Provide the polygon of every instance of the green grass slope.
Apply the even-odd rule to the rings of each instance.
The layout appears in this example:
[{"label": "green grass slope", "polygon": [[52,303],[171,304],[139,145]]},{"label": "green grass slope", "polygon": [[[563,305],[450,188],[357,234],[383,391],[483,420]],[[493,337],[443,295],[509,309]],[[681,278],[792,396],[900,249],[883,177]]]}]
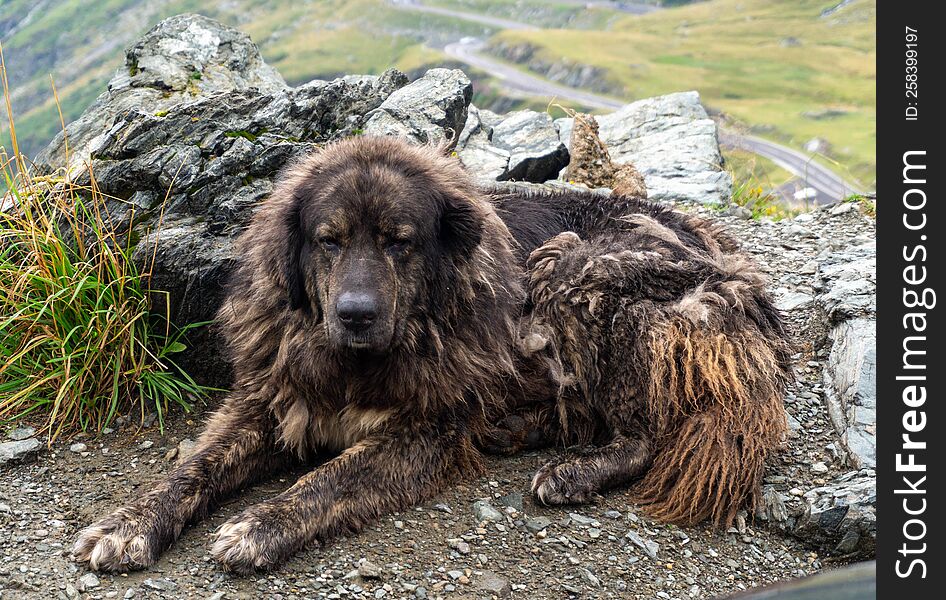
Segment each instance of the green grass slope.
[{"label": "green grass slope", "polygon": [[631,100],[687,88],[699,90],[705,103],[731,122],[761,136],[798,147],[817,136],[831,143],[830,157],[844,170],[868,186],[874,182],[876,125],[875,66],[876,1],[856,0],[831,13],[838,1],[808,0],[712,0],[638,16],[623,17],[606,30],[575,30],[503,31],[492,38],[493,46],[531,45],[538,59],[546,62],[567,61],[604,68],[624,98]]},{"label": "green grass slope", "polygon": [[[463,21],[435,15],[421,15],[397,9],[382,0],[321,0],[317,2],[298,2],[294,0],[174,0],[157,4],[143,0],[104,0],[100,2],[73,0],[0,0],[0,35],[10,86],[19,147],[28,157],[36,154],[60,129],[60,119],[50,80],[55,82],[65,122],[75,119],[103,90],[115,70],[123,63],[125,48],[162,18],[185,12],[199,12],[247,32],[260,47],[263,57],[280,71],[290,83],[296,84],[318,78],[330,78],[343,74],[377,74],[392,66],[413,73],[445,62],[443,54],[429,48],[425,42],[468,35],[490,35],[495,31]],[[5,119],[0,119],[0,145],[10,149],[9,128]]]},{"label": "green grass slope", "polygon": [[[604,68],[617,96],[629,100],[685,89],[699,89],[705,102],[736,127],[798,148],[814,136],[828,140],[837,167],[870,186],[874,179],[875,108],[874,37],[877,7],[874,0],[855,0],[830,15],[822,16],[838,0],[707,0],[638,17],[604,7],[563,0],[432,0],[428,3],[469,12],[479,12],[549,28],[535,31],[501,31],[465,20],[398,9],[383,0],[171,0],[159,3],[136,0],[0,0],[0,31],[21,150],[32,156],[61,128],[49,78],[55,81],[65,121],[73,119],[101,93],[115,69],[123,63],[123,49],[162,18],[183,12],[199,12],[246,31],[259,44],[263,56],[292,84],[349,73],[379,73],[392,65],[413,74],[446,61],[435,45],[467,35],[490,39],[497,45],[531,45],[538,60],[548,62],[567,61]],[[506,100],[486,74],[478,74],[476,103],[509,109],[525,105],[543,109],[548,99]],[[8,125],[0,120],[0,145],[10,148]]]}]

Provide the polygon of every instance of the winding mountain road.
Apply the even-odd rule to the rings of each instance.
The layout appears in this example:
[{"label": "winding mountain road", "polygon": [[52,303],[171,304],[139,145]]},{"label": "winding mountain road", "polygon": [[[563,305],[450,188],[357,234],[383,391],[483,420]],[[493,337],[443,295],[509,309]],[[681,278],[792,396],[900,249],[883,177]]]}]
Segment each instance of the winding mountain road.
[{"label": "winding mountain road", "polygon": [[[758,137],[742,135],[731,131],[720,131],[720,143],[722,147],[743,149],[768,159],[794,175],[799,181],[797,185],[803,195],[807,194],[807,200],[820,204],[827,204],[838,201],[853,193],[862,193],[861,189],[842,178],[833,171],[814,160],[814,156]],[[498,80],[503,87],[522,94],[556,97],[579,103],[590,108],[615,109],[622,107],[627,103],[609,97],[559,84],[528,73],[483,53],[485,43],[481,40],[469,37],[446,45],[443,51],[453,59],[481,70]],[[420,4],[417,0],[396,0],[391,3],[403,9],[442,15],[467,20],[502,29],[535,30],[534,26],[505,19]]]}]

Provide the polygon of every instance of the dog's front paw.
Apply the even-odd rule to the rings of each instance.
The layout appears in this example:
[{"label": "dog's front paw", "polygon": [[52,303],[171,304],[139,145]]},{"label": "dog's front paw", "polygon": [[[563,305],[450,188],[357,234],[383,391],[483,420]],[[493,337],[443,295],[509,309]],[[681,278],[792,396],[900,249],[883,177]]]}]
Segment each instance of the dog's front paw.
[{"label": "dog's front paw", "polygon": [[154,564],[160,554],[170,543],[176,535],[172,528],[163,527],[158,516],[146,508],[132,505],[122,508],[81,531],[73,547],[72,554],[76,561],[86,564],[93,570],[117,572],[139,569]]},{"label": "dog's front paw", "polygon": [[211,554],[225,570],[243,575],[250,574],[258,570],[268,570],[281,564],[297,547],[296,539],[301,532],[299,526],[281,522],[275,515],[258,507],[252,507],[223,524],[216,532],[216,539],[212,547]]},{"label": "dog's front paw", "polygon": [[574,461],[551,461],[541,468],[535,475],[532,481],[531,491],[539,501],[546,505],[576,504],[590,501],[594,496],[597,490],[591,480],[584,471],[585,467],[580,462]]}]

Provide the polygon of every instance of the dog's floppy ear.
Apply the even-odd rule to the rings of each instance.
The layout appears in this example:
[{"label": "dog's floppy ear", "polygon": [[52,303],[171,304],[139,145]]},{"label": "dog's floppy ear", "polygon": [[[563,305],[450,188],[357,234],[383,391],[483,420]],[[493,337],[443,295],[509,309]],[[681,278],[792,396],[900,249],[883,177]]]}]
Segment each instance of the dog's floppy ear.
[{"label": "dog's floppy ear", "polygon": [[303,271],[303,254],[306,244],[305,235],[302,228],[301,209],[301,196],[293,194],[293,199],[284,216],[284,226],[281,231],[283,248],[281,256],[275,257],[282,260],[282,273],[288,293],[288,306],[291,311],[300,310],[310,313],[317,319],[321,317],[321,313],[318,297],[309,293]]},{"label": "dog's floppy ear", "polygon": [[305,282],[301,268],[303,237],[300,212],[301,202],[298,197],[294,197],[285,219],[285,254],[282,258],[284,269],[283,275],[288,289],[288,299],[290,311],[308,307],[309,299],[305,287]]},{"label": "dog's floppy ear", "polygon": [[480,211],[473,201],[462,195],[455,196],[451,195],[446,198],[440,224],[440,232],[442,240],[455,256],[464,258],[469,257],[480,243],[484,226],[483,217]]}]

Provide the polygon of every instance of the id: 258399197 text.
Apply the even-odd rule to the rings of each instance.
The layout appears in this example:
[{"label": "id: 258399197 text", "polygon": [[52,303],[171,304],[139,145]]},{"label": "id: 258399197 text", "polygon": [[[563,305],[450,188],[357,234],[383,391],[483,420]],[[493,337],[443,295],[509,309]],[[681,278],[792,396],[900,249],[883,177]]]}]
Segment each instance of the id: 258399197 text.
[{"label": "id: 258399197 text", "polygon": [[905,97],[906,101],[905,114],[905,120],[912,121],[918,120],[918,33],[916,29],[906,26],[905,29]]}]

